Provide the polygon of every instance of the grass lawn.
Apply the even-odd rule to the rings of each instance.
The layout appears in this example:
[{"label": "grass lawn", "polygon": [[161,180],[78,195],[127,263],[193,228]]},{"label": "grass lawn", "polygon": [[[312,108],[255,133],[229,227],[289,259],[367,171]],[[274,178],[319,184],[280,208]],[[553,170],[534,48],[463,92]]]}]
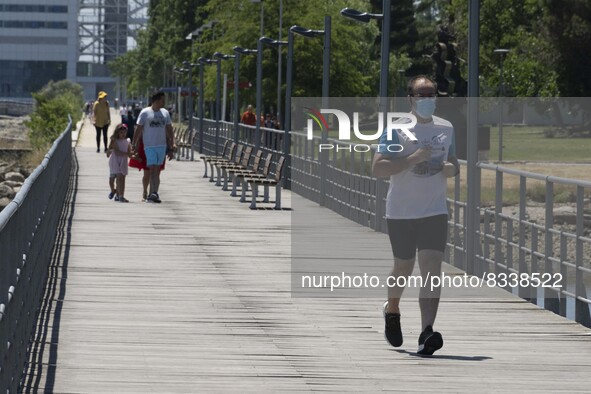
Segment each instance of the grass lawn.
[{"label": "grass lawn", "polygon": [[[503,126],[503,161],[538,161],[591,163],[591,138],[546,138],[543,131],[548,127],[533,127]],[[495,161],[498,159],[498,126],[491,126],[489,161]]]}]

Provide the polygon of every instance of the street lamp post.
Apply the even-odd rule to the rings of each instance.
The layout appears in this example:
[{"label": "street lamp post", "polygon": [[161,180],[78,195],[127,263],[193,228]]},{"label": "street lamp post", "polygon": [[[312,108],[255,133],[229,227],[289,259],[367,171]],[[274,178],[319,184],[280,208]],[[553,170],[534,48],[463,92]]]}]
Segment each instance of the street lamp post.
[{"label": "street lamp post", "polygon": [[503,137],[503,100],[505,92],[504,92],[503,69],[503,62],[504,58],[509,51],[508,49],[495,49],[494,53],[499,55],[500,59],[500,69],[499,92],[499,126],[498,124],[499,132],[498,157],[498,161],[502,163]]},{"label": "street lamp post", "polygon": [[250,49],[246,49],[238,46],[234,46],[233,50],[236,54],[235,59],[234,82],[234,142],[238,144],[239,136],[240,108],[239,107],[239,71],[241,55],[245,55],[256,54],[258,50]]},{"label": "street lamp post", "polygon": [[[258,42],[276,47],[278,50],[280,54],[281,50],[281,46],[284,46],[288,44],[287,41],[281,41],[277,40],[267,37],[261,37]],[[277,100],[278,106],[281,99],[280,94],[280,88],[278,92]],[[278,74],[281,74],[281,70],[282,69],[278,68]],[[262,63],[262,54],[261,56],[261,65]],[[257,90],[257,94],[259,92],[258,88]],[[262,75],[261,73],[261,77],[262,79]],[[262,80],[261,83],[262,85]]]},{"label": "street lamp post", "polygon": [[[322,95],[322,108],[328,108],[329,90],[330,52],[331,24],[331,16],[325,16],[324,25],[324,30],[312,30],[303,28],[299,26],[295,26],[290,29],[294,32],[293,33],[309,38],[313,38],[322,35],[324,36],[323,59],[323,72]],[[320,204],[321,206],[325,205],[326,185],[326,169],[328,161],[328,151],[322,151],[319,157],[320,163]],[[322,129],[321,134],[321,143],[326,144],[328,139],[327,130]]]},{"label": "street lamp post", "polygon": [[200,91],[199,94],[199,130],[200,128],[199,145],[200,153],[203,153],[204,137],[204,129],[203,125],[204,115],[204,66],[211,63],[211,59],[201,57],[198,59],[199,67]]},{"label": "street lamp post", "polygon": [[[219,91],[220,87],[219,86],[221,74],[221,61],[224,60],[232,59],[236,58],[236,55],[233,55],[223,54],[219,52],[215,52],[213,56],[217,58],[217,62],[218,62],[217,66],[218,82],[218,90],[217,94],[218,98],[218,109],[217,107],[218,114],[217,119],[218,117],[218,124],[221,119],[222,119],[220,106],[219,101]],[[217,135],[216,138],[216,153],[217,155],[218,144]]]},{"label": "street lamp post", "polygon": [[[386,115],[388,108],[387,100],[388,94],[389,55],[389,49],[391,10],[391,0],[383,0],[382,7],[382,14],[376,14],[359,11],[347,8],[341,10],[341,15],[354,20],[366,23],[373,19],[382,20],[381,37],[381,50],[380,73],[379,96],[380,96],[379,107],[384,117],[384,124],[386,124]],[[376,219],[377,217],[375,230],[380,231],[381,218],[383,217],[383,206],[379,202],[375,207]],[[376,196],[384,195],[382,191],[386,186],[384,180],[376,179]]]},{"label": "street lamp post", "polygon": [[386,113],[387,105],[385,100],[388,96],[388,84],[389,62],[389,45],[390,31],[391,9],[391,0],[383,0],[382,10],[382,14],[377,14],[362,12],[352,9],[346,8],[340,11],[342,16],[355,20],[366,23],[373,19],[382,20],[381,39],[381,51],[380,74],[379,96],[381,97],[380,103],[381,111]]},{"label": "street lamp post", "polygon": [[[183,64],[188,71],[188,101],[189,133],[190,138],[191,142],[193,139],[192,137],[194,133],[193,126],[193,100],[192,71],[193,67],[197,65],[192,63],[188,61],[184,61]],[[190,148],[191,151],[190,156],[192,162],[194,159],[193,143]]]},{"label": "street lamp post", "polygon": [[[329,106],[327,102],[329,95],[329,80],[330,54],[331,16],[325,16],[325,30],[314,30],[295,25],[290,28],[288,34],[288,50],[286,70],[286,87],[285,110],[284,137],[284,144],[285,166],[286,170],[285,174],[284,184],[286,188],[290,188],[291,154],[290,156],[291,142],[291,99],[293,84],[293,47],[294,33],[304,37],[313,38],[324,34],[323,63],[323,79],[322,90],[323,102],[322,104],[325,108]],[[321,199],[324,199],[324,171],[321,165]],[[321,138],[324,142],[327,137],[324,130]],[[320,156],[322,161],[325,156]]]}]

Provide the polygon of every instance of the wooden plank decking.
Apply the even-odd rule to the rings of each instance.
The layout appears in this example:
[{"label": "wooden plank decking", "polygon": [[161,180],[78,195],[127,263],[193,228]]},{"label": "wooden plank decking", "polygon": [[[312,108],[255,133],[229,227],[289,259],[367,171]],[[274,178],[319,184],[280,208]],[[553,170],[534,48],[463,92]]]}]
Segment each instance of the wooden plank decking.
[{"label": "wooden plank decking", "polygon": [[[290,226],[292,211],[250,210],[202,178],[202,163],[169,161],[162,176],[161,205],[140,203],[140,173],[130,171],[126,195],[132,202],[126,205],[107,200],[107,161],[103,153],[94,153],[94,131],[86,123],[76,150],[79,168],[67,261],[58,267],[56,290],[48,305],[51,310],[46,337],[35,344],[42,363],[27,380],[27,388],[64,393],[98,392],[111,393],[305,392],[316,391],[351,392],[401,391],[405,392],[588,392],[591,388],[591,330],[516,298],[442,299],[436,328],[444,334],[445,346],[432,358],[415,357],[420,318],[416,300],[403,299],[404,346],[395,351],[383,339],[382,298],[291,298],[290,293]],[[385,257],[390,254],[386,238],[335,216],[344,229],[365,242],[383,246]],[[286,208],[296,196],[286,192],[283,197]],[[335,215],[310,203],[319,215]]]}]

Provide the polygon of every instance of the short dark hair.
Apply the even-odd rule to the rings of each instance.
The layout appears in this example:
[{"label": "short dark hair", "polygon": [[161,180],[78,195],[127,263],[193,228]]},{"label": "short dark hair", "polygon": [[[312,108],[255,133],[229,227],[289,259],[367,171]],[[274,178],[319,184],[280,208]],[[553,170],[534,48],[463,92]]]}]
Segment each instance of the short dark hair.
[{"label": "short dark hair", "polygon": [[156,101],[160,100],[161,98],[165,96],[165,94],[163,91],[159,90],[159,91],[154,92],[151,97],[150,102],[153,103]]},{"label": "short dark hair", "polygon": [[437,83],[430,77],[426,75],[421,74],[414,77],[409,80],[407,87],[407,93],[409,96],[413,96],[414,92],[414,88],[417,81],[423,79],[424,79],[431,82],[434,85],[436,93],[437,91]]}]

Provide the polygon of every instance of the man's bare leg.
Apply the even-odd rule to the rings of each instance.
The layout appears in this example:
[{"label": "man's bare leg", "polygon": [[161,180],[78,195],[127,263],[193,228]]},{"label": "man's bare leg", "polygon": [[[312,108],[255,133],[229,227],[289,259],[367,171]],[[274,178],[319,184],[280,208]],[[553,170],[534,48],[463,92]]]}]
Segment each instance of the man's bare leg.
[{"label": "man's bare leg", "polygon": [[[423,332],[427,326],[433,326],[436,318],[442,288],[438,287],[431,290],[430,283],[423,283],[419,295],[419,304],[421,312],[422,330]],[[441,267],[443,256],[442,252],[434,250],[422,250],[418,252],[419,267],[424,282],[428,276],[432,277],[441,275]]]}]

